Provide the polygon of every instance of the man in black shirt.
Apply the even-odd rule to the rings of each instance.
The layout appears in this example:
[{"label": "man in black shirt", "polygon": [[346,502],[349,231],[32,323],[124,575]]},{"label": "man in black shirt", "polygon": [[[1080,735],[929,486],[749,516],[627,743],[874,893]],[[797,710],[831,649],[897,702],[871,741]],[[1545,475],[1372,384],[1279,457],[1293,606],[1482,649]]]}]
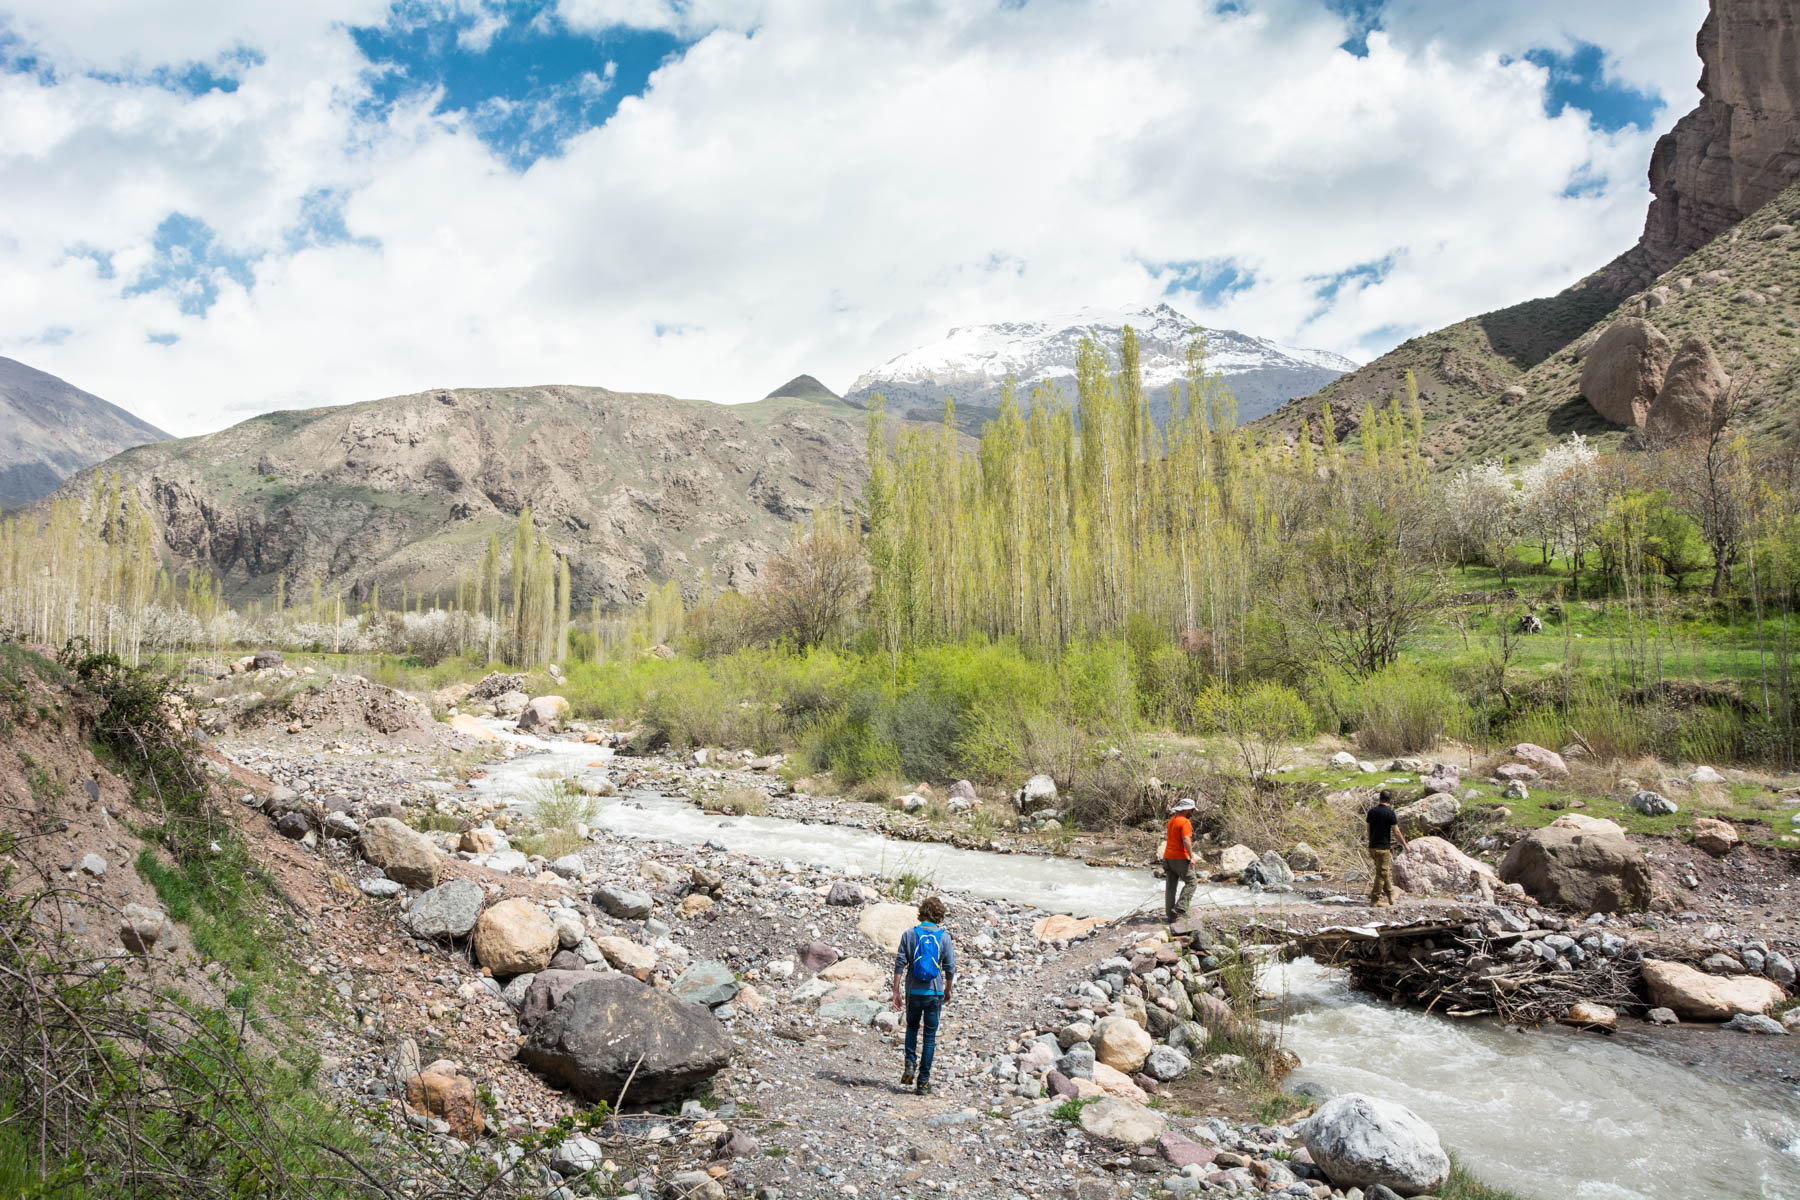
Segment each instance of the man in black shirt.
[{"label": "man in black shirt", "polygon": [[1402,854],[1407,848],[1405,838],[1398,828],[1397,815],[1391,805],[1393,794],[1388,788],[1377,793],[1375,804],[1367,811],[1368,845],[1373,864],[1373,879],[1370,897],[1370,907],[1394,906],[1394,896],[1390,870],[1393,838],[1398,837]]}]

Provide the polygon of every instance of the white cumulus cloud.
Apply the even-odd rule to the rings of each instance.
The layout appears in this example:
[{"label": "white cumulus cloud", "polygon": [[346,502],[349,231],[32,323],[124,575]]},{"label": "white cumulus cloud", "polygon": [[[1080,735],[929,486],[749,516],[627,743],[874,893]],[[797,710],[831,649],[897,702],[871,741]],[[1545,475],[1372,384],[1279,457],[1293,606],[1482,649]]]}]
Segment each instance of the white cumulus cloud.
[{"label": "white cumulus cloud", "polygon": [[[1417,331],[1565,286],[1631,244],[1643,222],[1645,165],[1657,130],[1598,131],[1579,110],[1545,114],[1546,70],[1519,57],[1528,49],[1601,45],[1612,78],[1663,99],[1662,128],[1694,102],[1692,40],[1705,3],[1441,5],[1394,0],[1363,58],[1344,52],[1345,19],[1311,0],[1250,0],[1224,13],[1188,0],[981,2],[774,0],[751,7],[704,0],[560,0],[568,27],[664,29],[695,40],[610,118],[522,170],[481,140],[483,109],[438,113],[434,94],[376,108],[349,25],[386,20],[387,6],[358,0],[249,5],[1,0],[0,25],[58,69],[0,74],[0,352],[55,372],[181,434],[214,428],[269,408],[345,402],[428,387],[569,382],[744,401],[805,370],[840,388],[866,368],[960,324],[1160,299],[1167,284],[1231,266],[1238,285],[1215,299],[1171,297],[1210,323],[1364,358]],[[215,238],[200,270],[213,299],[202,315],[173,288],[131,289],[169,257],[156,232],[172,212],[206,223]],[[229,64],[238,89],[195,96],[147,80],[157,64]],[[612,47],[602,38],[581,91],[612,88]],[[456,2],[477,45],[502,8]]]}]

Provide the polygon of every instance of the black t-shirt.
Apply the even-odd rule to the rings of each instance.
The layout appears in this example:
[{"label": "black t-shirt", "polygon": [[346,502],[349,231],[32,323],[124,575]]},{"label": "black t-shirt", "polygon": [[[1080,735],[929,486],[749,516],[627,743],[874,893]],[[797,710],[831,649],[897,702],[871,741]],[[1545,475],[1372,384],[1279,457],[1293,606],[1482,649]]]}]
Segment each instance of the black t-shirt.
[{"label": "black t-shirt", "polygon": [[1369,834],[1368,845],[1370,849],[1388,850],[1392,847],[1391,838],[1393,829],[1397,823],[1397,817],[1393,808],[1384,803],[1372,807],[1366,815]]}]

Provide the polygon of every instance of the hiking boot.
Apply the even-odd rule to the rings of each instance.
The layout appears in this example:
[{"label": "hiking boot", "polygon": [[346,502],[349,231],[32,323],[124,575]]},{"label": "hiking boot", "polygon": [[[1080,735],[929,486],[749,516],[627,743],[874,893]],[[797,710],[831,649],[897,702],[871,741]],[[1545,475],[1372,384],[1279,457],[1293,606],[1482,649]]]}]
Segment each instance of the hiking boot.
[{"label": "hiking boot", "polygon": [[910,1066],[904,1070],[900,1080],[901,1086],[912,1086],[915,1080],[914,1071]]},{"label": "hiking boot", "polygon": [[915,1089],[915,1094],[919,1096],[929,1096],[932,1092],[932,1088],[930,1082],[921,1080],[917,1085]]}]

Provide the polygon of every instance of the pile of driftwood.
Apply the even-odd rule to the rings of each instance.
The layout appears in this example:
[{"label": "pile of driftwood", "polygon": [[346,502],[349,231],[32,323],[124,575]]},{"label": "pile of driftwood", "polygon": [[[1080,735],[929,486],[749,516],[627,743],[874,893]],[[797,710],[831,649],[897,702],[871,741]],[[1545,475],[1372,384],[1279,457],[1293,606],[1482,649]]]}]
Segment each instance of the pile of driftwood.
[{"label": "pile of driftwood", "polygon": [[1246,939],[1280,945],[1284,958],[1310,957],[1321,963],[1346,968],[1354,985],[1384,999],[1454,1017],[1490,1015],[1524,1027],[1564,1019],[1577,1004],[1601,1005],[1620,1011],[1643,1008],[1640,953],[1616,937],[1602,948],[1598,937],[1580,929],[1539,928],[1506,912],[1500,919],[1431,919],[1396,925],[1334,926],[1308,932],[1258,924],[1240,931]]}]

